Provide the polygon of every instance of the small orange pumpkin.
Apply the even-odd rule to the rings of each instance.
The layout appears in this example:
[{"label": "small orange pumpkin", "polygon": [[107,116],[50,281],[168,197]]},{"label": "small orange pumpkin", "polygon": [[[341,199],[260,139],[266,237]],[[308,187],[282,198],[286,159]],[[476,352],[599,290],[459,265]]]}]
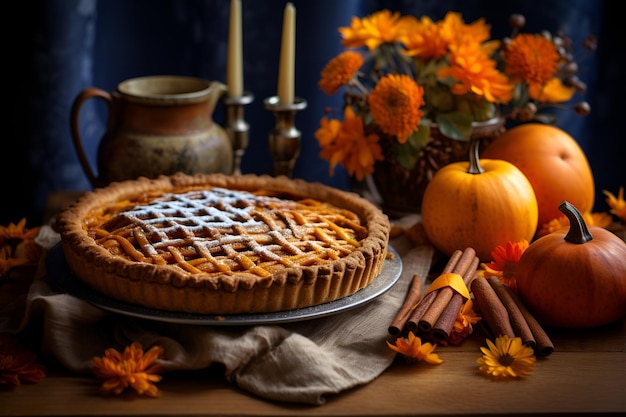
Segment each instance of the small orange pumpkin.
[{"label": "small orange pumpkin", "polygon": [[567,200],[583,212],[590,212],[593,208],[595,196],[594,180],[590,166],[585,154],[575,139],[558,127],[537,123],[526,123],[507,130],[482,151],[482,158],[502,159],[510,162],[522,171],[533,186],[538,204],[538,228],[553,219],[562,216],[558,209],[560,201]]},{"label": "small orange pumpkin", "polygon": [[608,230],[595,226],[587,227],[583,217],[574,205],[564,200],[558,208],[570,219],[570,226],[542,237],[530,244],[521,257],[516,267],[515,273],[518,292],[527,307],[544,326],[568,328],[591,328],[611,323],[626,316],[626,243]]},{"label": "small orange pumpkin", "polygon": [[509,241],[531,240],[536,230],[538,214],[537,203],[532,186],[521,171],[512,164],[501,160],[478,159],[478,141],[472,140],[470,144],[469,162],[465,161],[448,164],[439,170],[428,184],[424,193],[421,209],[422,224],[427,237],[436,248],[448,256],[460,248],[473,247],[481,261],[485,262],[491,259],[491,253],[496,246],[505,244]]}]

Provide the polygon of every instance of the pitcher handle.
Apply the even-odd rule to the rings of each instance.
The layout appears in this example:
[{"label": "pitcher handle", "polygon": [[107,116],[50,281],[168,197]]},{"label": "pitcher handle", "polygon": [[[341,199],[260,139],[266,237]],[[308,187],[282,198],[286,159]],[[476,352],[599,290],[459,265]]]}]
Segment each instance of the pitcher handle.
[{"label": "pitcher handle", "polygon": [[84,150],[83,143],[80,135],[79,120],[80,111],[84,103],[91,98],[96,98],[104,100],[107,104],[109,113],[109,123],[107,123],[107,132],[110,128],[110,122],[111,118],[110,114],[112,105],[112,97],[111,93],[96,87],[88,87],[80,92],[73,102],[70,115],[70,124],[73,143],[81,165],[92,186],[95,187],[99,185],[99,180],[94,173]]}]

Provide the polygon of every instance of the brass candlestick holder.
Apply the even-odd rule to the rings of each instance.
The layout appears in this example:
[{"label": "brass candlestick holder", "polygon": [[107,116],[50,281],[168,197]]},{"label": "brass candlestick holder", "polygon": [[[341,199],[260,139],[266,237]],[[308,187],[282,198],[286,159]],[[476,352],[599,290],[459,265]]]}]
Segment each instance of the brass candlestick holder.
[{"label": "brass candlestick holder", "polygon": [[308,106],[306,100],[296,97],[293,104],[282,104],[277,96],[265,98],[264,102],[265,108],[275,114],[276,122],[275,126],[269,135],[269,147],[270,153],[274,161],[274,176],[283,176],[291,177],[294,166],[300,151],[301,132],[294,126],[296,112],[304,109]]},{"label": "brass candlestick holder", "polygon": [[233,152],[233,166],[232,173],[235,175],[241,175],[241,161],[249,143],[249,125],[244,118],[244,106],[250,103],[254,100],[254,95],[245,91],[243,96],[231,96],[225,95],[222,99],[225,109],[225,119],[224,128],[228,135],[231,141]]}]

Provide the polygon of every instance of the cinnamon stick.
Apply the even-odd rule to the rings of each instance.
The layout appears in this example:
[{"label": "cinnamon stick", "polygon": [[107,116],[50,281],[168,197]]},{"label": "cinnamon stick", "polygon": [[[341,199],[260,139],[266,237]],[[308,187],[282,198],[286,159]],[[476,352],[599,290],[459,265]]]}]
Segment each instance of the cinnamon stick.
[{"label": "cinnamon stick", "polygon": [[534,337],[536,343],[535,350],[535,354],[538,356],[547,356],[554,352],[555,348],[553,343],[541,325],[527,308],[517,294],[509,287],[505,285],[505,290],[510,294],[524,317]]},{"label": "cinnamon stick", "polygon": [[415,274],[412,279],[410,286],[404,301],[400,309],[392,321],[387,331],[393,336],[397,336],[401,334],[411,313],[420,300],[422,293],[422,278],[417,274]]},{"label": "cinnamon stick", "polygon": [[[418,327],[420,332],[425,333],[430,333],[435,323],[447,306],[455,293],[453,289],[449,287],[444,287],[434,291],[437,295],[427,310],[419,321]],[[456,264],[450,272],[462,275],[466,272],[472,263],[476,255],[475,250],[469,247],[463,251]]]},{"label": "cinnamon stick", "polygon": [[496,276],[492,275],[487,280],[506,309],[509,315],[510,322],[516,336],[521,338],[523,344],[534,349],[536,345],[536,341],[528,324],[515,301],[507,290],[508,286],[502,283]]},{"label": "cinnamon stick", "polygon": [[418,331],[418,325],[424,313],[429,308],[436,296],[436,292],[433,291],[425,295],[424,297],[417,306],[412,312],[406,324],[407,330],[417,334]]},{"label": "cinnamon stick", "polygon": [[[425,295],[424,297],[412,312],[406,324],[407,330],[417,334],[420,320],[426,311],[428,310],[436,296],[436,291],[432,291]],[[444,268],[442,273],[447,273],[452,272],[462,255],[462,251],[456,249],[452,254]]]},{"label": "cinnamon stick", "polygon": [[485,278],[476,278],[471,283],[471,289],[474,295],[474,303],[477,307],[486,323],[495,337],[502,335],[507,335],[511,338],[515,338],[515,334],[511,325],[507,310],[498,297],[495,291]]},{"label": "cinnamon stick", "polygon": [[[431,331],[433,338],[437,341],[442,341],[448,338],[453,328],[459,313],[467,299],[457,292],[454,292],[453,296],[433,326]],[[475,256],[470,265],[462,275],[465,285],[469,288],[470,283],[474,277],[480,262],[479,258]]]}]

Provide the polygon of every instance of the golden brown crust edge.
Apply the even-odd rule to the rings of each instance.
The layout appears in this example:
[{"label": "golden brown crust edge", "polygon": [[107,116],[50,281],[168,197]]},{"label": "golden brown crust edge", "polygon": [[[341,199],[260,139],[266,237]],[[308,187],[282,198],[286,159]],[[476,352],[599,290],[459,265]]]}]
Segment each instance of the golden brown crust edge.
[{"label": "golden brown crust edge", "polygon": [[[176,174],[155,179],[141,178],[137,180],[116,183],[87,193],[57,217],[57,224],[65,257],[72,271],[87,284],[106,295],[123,301],[157,309],[190,313],[211,314],[260,313],[302,308],[336,300],[352,294],[370,284],[379,274],[386,259],[390,226],[387,216],[371,203],[355,194],[323,185],[302,180],[251,175],[231,176],[220,174]],[[282,270],[267,279],[243,273],[210,277],[190,274],[175,267],[133,262],[122,258],[113,258],[107,250],[95,244],[82,227],[82,220],[90,210],[107,202],[134,197],[138,192],[159,189],[167,191],[185,186],[202,184],[244,190],[265,189],[292,193],[324,201],[355,212],[368,228],[369,234],[360,247],[347,257],[326,264]]]}]

